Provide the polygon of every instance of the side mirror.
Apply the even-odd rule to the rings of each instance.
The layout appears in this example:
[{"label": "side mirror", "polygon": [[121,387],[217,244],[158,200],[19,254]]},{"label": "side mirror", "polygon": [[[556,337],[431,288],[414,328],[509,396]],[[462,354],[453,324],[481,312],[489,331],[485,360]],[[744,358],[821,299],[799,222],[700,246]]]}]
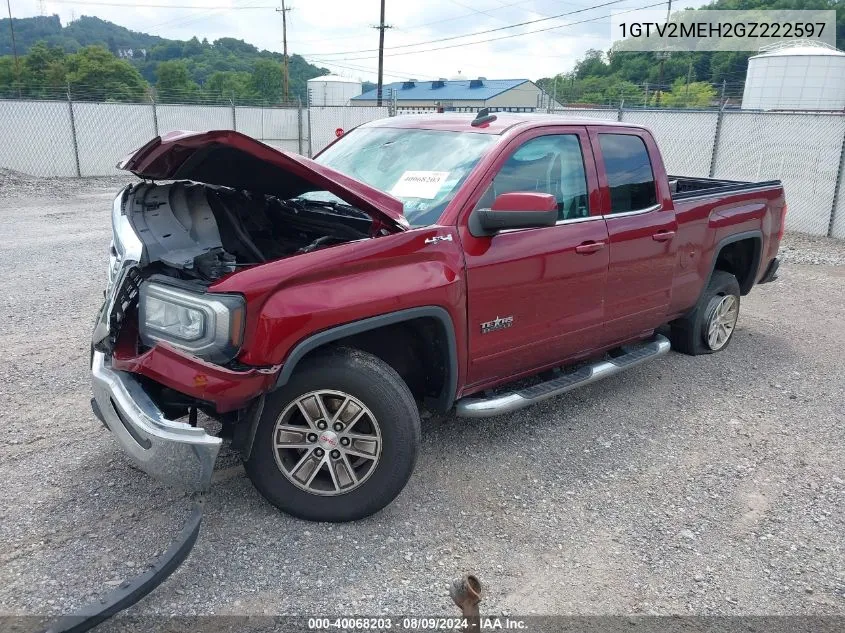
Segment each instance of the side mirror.
[{"label": "side mirror", "polygon": [[512,229],[548,227],[556,224],[558,217],[558,211],[557,202],[554,196],[546,193],[528,192],[514,192],[498,195],[490,209],[477,209],[473,211],[469,219],[469,229],[471,234],[476,237],[489,236],[503,230]]}]

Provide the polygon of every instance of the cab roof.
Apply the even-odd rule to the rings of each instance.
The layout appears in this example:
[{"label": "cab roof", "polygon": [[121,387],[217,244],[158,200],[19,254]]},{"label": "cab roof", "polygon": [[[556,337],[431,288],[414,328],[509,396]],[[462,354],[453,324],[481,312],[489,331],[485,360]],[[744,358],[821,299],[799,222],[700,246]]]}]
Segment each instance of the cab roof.
[{"label": "cab roof", "polygon": [[412,128],[435,130],[482,133],[500,135],[517,126],[523,127],[536,127],[550,125],[596,125],[612,127],[640,128],[644,126],[605,120],[566,116],[562,114],[491,112],[497,118],[492,122],[475,128],[470,124],[476,117],[476,113],[458,113],[448,112],[440,114],[403,115],[376,120],[359,126],[363,127]]}]

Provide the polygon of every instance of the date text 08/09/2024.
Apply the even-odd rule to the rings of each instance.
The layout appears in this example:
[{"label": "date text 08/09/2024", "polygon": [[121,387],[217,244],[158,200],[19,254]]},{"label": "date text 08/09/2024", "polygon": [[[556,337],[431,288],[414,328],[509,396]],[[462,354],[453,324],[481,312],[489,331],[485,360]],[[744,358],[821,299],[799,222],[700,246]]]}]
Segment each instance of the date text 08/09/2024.
[{"label": "date text 08/09/2024", "polygon": [[[387,631],[391,630],[420,631],[438,631],[475,630],[472,621],[465,617],[344,617],[324,618],[316,617],[307,619],[307,629],[314,631]],[[516,630],[527,631],[527,623],[521,619],[509,617],[481,617],[478,622],[478,630]]]}]

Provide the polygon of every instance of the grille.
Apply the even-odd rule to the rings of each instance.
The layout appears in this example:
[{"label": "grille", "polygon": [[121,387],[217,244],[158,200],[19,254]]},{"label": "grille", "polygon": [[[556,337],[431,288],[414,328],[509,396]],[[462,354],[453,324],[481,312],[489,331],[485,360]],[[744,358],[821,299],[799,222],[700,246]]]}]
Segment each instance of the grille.
[{"label": "grille", "polygon": [[122,279],[118,281],[118,286],[115,292],[115,297],[109,317],[109,331],[108,338],[111,349],[115,345],[121,329],[127,315],[137,308],[140,285],[143,279],[137,267],[131,264],[126,269]]}]

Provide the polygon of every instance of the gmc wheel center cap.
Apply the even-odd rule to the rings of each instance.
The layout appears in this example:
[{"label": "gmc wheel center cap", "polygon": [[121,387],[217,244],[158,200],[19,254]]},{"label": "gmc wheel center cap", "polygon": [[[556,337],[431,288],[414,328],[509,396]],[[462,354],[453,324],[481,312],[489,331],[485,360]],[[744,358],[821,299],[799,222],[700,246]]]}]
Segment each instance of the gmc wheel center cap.
[{"label": "gmc wheel center cap", "polygon": [[338,435],[333,431],[329,430],[325,430],[320,433],[318,439],[318,445],[326,451],[331,451],[339,447]]}]

